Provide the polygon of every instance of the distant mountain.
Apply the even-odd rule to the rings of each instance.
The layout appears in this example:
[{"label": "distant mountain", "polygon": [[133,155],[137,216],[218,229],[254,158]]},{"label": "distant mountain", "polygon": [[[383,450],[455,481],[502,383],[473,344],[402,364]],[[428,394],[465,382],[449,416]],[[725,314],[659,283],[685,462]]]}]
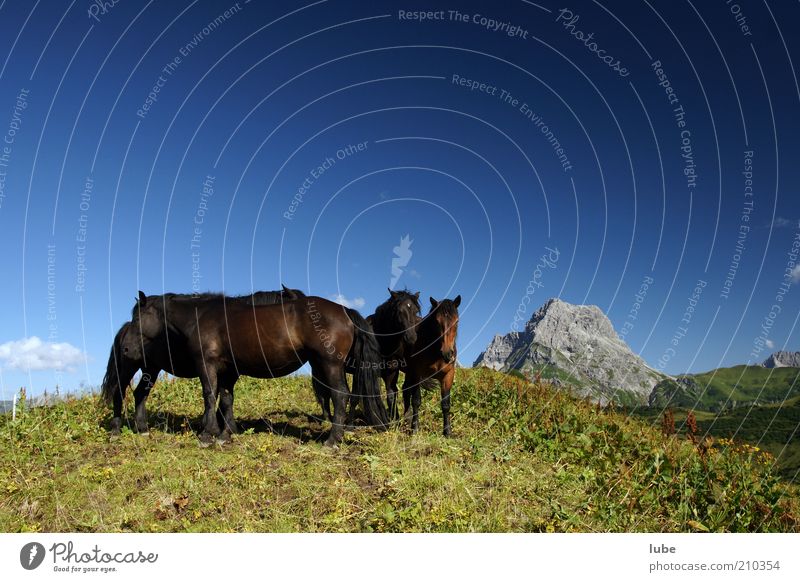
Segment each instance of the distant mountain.
[{"label": "distant mountain", "polygon": [[776,368],[789,367],[800,368],[800,352],[795,352],[779,351],[774,353],[761,364],[767,368]]},{"label": "distant mountain", "polygon": [[688,374],[664,380],[656,385],[649,399],[649,405],[660,408],[668,407],[679,407],[718,412],[747,405],[771,405],[781,403],[800,394],[800,368],[786,367],[769,368],[762,366],[748,366],[742,365],[729,368],[722,368],[699,374]]},{"label": "distant mountain", "polygon": [[567,388],[577,395],[602,403],[645,404],[654,386],[668,377],[651,368],[620,339],[606,315],[596,306],[574,305],[558,299],[549,299],[531,318],[522,331],[495,336],[484,352],[479,355],[473,365],[508,372],[515,370],[525,373],[539,374],[544,378],[552,380],[555,385]]}]

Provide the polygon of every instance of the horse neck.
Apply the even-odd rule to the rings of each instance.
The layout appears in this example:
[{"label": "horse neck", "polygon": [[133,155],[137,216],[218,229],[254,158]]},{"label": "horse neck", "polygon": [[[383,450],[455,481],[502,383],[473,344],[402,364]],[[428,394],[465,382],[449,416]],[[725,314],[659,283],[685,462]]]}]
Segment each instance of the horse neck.
[{"label": "horse neck", "polygon": [[417,345],[421,352],[430,351],[438,351],[442,341],[443,333],[438,323],[434,314],[430,313],[422,318],[417,329]]},{"label": "horse neck", "polygon": [[257,306],[262,305],[270,305],[280,303],[282,302],[283,298],[282,292],[278,291],[258,291],[248,295],[243,295],[235,297],[234,299],[244,302],[245,304]]},{"label": "horse neck", "polygon": [[397,350],[402,347],[403,341],[402,335],[403,331],[402,324],[394,319],[388,309],[379,309],[371,316],[371,322],[379,344],[384,355],[393,353]]},{"label": "horse neck", "polygon": [[160,305],[158,316],[164,320],[165,326],[165,336],[171,341],[182,338],[188,337],[189,331],[195,328],[199,314],[216,304],[216,301],[209,299],[204,299],[196,301],[185,300],[175,301],[166,300],[165,304]]}]

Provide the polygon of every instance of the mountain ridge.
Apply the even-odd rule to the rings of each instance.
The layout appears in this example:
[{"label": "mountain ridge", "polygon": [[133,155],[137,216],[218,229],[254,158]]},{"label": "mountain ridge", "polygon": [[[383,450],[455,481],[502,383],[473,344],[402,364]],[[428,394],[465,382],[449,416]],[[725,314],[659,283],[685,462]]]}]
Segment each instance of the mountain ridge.
[{"label": "mountain ridge", "polygon": [[770,355],[761,365],[766,368],[780,368],[787,367],[800,368],[800,351],[795,352],[781,351],[777,351]]},{"label": "mountain ridge", "polygon": [[669,376],[652,368],[619,337],[608,318],[599,307],[592,305],[575,305],[557,298],[551,298],[534,313],[522,331],[512,331],[504,335],[497,334],[472,364],[506,372],[514,370],[525,373],[537,374],[558,386],[567,388],[578,396],[587,397],[602,404],[613,402],[629,404],[645,404],[656,384]]}]

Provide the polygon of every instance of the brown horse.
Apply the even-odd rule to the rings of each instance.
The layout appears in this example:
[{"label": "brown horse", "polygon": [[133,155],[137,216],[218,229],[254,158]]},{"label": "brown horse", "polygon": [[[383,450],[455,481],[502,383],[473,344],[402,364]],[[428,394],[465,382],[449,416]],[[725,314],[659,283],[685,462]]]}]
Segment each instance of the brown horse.
[{"label": "brown horse", "polygon": [[[313,378],[331,391],[334,403],[334,426],[326,444],[335,445],[342,439],[350,394],[345,380],[345,362],[351,358],[355,368],[353,394],[361,399],[369,422],[381,430],[386,428],[388,420],[381,398],[378,370],[381,360],[377,342],[366,320],[355,311],[318,297],[306,297],[280,304],[259,306],[227,301],[222,297],[201,302],[162,297],[152,300],[140,292],[129,329],[121,343],[123,355],[134,360],[145,358],[151,347],[170,335],[186,346],[188,358],[193,362],[203,386],[204,408],[202,442],[209,443],[219,435],[223,441],[230,439],[231,429],[227,419],[233,420],[233,387],[241,374],[265,379],[289,375],[307,362],[311,365]],[[215,411],[218,393],[226,427],[221,432]]]},{"label": "brown horse", "polygon": [[[113,415],[111,423],[111,436],[119,435],[122,424],[121,414],[126,391],[138,370],[142,370],[142,375],[134,391],[135,409],[135,425],[137,432],[144,434],[148,433],[148,427],[145,403],[162,369],[175,376],[185,378],[194,378],[200,376],[179,337],[167,338],[150,348],[143,359],[133,360],[123,355],[121,345],[122,340],[130,327],[130,322],[126,322],[119,330],[114,339],[101,389],[102,396],[107,403],[113,405]],[[265,305],[279,303],[305,297],[302,291],[295,289],[290,289],[283,285],[281,291],[260,291],[245,295],[228,297],[228,301],[240,301],[248,305]],[[220,298],[219,294],[165,294],[165,298],[204,301]],[[236,432],[235,424],[231,424],[232,432]],[[149,300],[156,300],[152,295]]]},{"label": "brown horse", "polygon": [[417,340],[405,359],[405,365],[400,369],[406,375],[403,387],[404,410],[406,417],[411,411],[411,431],[416,432],[419,426],[419,407],[421,403],[421,386],[434,379],[440,384],[441,400],[441,407],[443,418],[443,435],[451,436],[450,413],[450,395],[455,373],[457,357],[456,338],[459,318],[458,309],[462,297],[458,295],[454,300],[445,299],[439,302],[430,297],[431,307],[429,312],[417,325]]}]

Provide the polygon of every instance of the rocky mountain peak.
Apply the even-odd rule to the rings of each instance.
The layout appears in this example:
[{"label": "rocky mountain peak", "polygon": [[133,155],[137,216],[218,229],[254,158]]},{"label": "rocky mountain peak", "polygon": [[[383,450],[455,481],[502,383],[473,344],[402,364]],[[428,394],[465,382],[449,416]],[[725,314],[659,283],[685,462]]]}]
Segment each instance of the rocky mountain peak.
[{"label": "rocky mountain peak", "polygon": [[800,368],[800,352],[777,351],[767,358],[761,365],[768,368],[795,367]]},{"label": "rocky mountain peak", "polygon": [[602,402],[615,401],[627,403],[645,403],[653,387],[665,376],[651,368],[620,339],[608,318],[599,307],[591,305],[575,305],[554,297],[536,311],[521,332],[511,332],[505,335],[496,335],[474,364],[504,371],[517,370],[524,372],[537,372],[552,379],[556,384],[566,386],[578,394]]}]

